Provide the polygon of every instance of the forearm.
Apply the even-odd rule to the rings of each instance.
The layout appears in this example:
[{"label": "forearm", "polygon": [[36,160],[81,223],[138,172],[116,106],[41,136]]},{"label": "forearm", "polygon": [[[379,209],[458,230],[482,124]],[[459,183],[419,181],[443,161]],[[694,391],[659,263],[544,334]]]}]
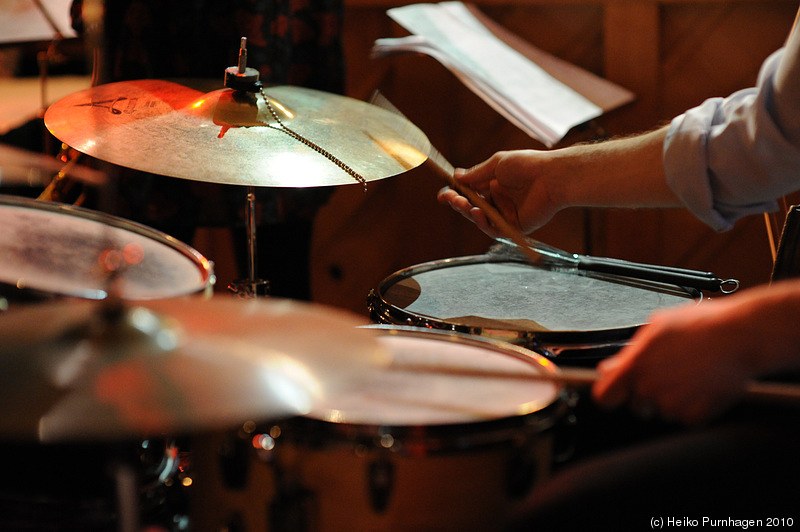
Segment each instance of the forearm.
[{"label": "forearm", "polygon": [[[551,151],[525,150],[498,152],[485,161],[467,170],[458,170],[455,177],[459,182],[476,190],[494,204],[506,220],[528,233],[546,224],[557,211],[570,207],[678,207],[682,205],[667,184],[663,163],[663,150],[667,127],[644,134],[592,144],[578,145]],[[493,234],[489,222],[463,198],[454,193],[442,192],[440,199],[471,219],[489,234]]]},{"label": "forearm", "polygon": [[663,164],[663,143],[668,129],[664,127],[645,134],[593,144],[578,145],[550,152],[546,168],[541,172],[551,180],[550,188],[554,201],[565,207],[575,206],[588,207],[678,207],[682,204],[667,185]]},{"label": "forearm", "polygon": [[796,324],[800,309],[800,279],[749,289],[733,295],[696,305],[689,305],[662,310],[651,316],[648,324],[638,330],[630,342],[618,354],[598,364],[600,377],[591,392],[601,406],[612,408],[624,404],[651,404],[666,418],[692,423],[703,421],[721,412],[740,398],[748,381],[800,369],[800,329]]}]

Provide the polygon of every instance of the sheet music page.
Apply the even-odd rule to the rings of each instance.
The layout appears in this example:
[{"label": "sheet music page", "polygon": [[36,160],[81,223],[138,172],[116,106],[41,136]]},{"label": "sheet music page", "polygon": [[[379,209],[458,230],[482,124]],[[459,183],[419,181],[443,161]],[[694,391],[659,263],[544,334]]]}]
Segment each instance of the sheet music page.
[{"label": "sheet music page", "polygon": [[[65,38],[74,38],[78,36],[71,26],[70,9],[72,0],[42,0],[41,8],[32,0],[0,0],[0,43],[50,41],[56,37],[56,29]],[[52,27],[47,16],[51,18],[56,27]],[[46,14],[41,11],[46,10]]]},{"label": "sheet music page", "polygon": [[603,111],[574,90],[555,79],[537,65],[493,35],[461,2],[446,2],[438,4],[416,4],[388,10],[388,15],[414,35],[410,37],[398,39],[379,39],[374,50],[377,54],[395,51],[416,51],[432,56],[457,75],[465,84],[510,121],[547,146],[552,146],[562,139],[571,128],[601,115]]}]

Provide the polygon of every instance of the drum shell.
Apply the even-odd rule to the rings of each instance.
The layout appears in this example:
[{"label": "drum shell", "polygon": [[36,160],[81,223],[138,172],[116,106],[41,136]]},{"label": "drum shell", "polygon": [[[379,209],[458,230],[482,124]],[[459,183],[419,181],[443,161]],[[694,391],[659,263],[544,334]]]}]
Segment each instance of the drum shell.
[{"label": "drum shell", "polygon": [[[532,487],[549,476],[555,458],[561,447],[561,431],[567,424],[569,406],[560,392],[550,405],[531,413],[475,423],[436,425],[390,425],[337,423],[304,416],[265,426],[251,425],[249,429],[227,434],[211,434],[192,444],[193,468],[192,518],[214,527],[235,525],[246,531],[319,530],[501,530]],[[405,334],[418,334],[426,337],[463,335],[385,326]],[[488,340],[471,338],[464,340],[484,345]]]}]

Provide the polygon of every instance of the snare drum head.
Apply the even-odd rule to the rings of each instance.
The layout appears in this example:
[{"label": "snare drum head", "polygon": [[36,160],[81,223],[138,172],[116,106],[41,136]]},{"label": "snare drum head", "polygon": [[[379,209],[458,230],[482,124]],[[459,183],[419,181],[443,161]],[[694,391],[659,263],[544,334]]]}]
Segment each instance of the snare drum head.
[{"label": "snare drum head", "polygon": [[139,300],[171,297],[201,291],[209,281],[210,267],[208,261],[192,248],[166,235],[141,225],[119,218],[85,209],[61,204],[0,196],[0,224],[4,228],[0,235],[0,281],[9,285],[51,293],[93,299],[104,299],[107,294],[107,276],[100,264],[100,258],[107,250],[117,250],[128,255],[128,264],[120,273],[118,279],[119,294],[121,298]]},{"label": "snare drum head", "polygon": [[526,263],[486,255],[453,259],[416,266],[399,272],[385,280],[380,289],[381,299],[400,324],[404,315],[428,320],[430,325],[443,324],[490,329],[502,329],[540,334],[626,330],[643,325],[653,311],[693,301],[697,296],[680,287],[618,278],[586,275],[537,267]]},{"label": "snare drum head", "polygon": [[560,387],[549,380],[536,379],[544,373],[556,371],[553,364],[531,351],[504,343],[457,334],[411,328],[372,326],[378,333],[378,338],[392,354],[392,363],[387,367],[375,368],[374,373],[364,380],[365,384],[358,392],[331,398],[307,417],[337,423],[376,426],[414,427],[477,423],[527,415],[541,411],[555,402],[560,392]]}]

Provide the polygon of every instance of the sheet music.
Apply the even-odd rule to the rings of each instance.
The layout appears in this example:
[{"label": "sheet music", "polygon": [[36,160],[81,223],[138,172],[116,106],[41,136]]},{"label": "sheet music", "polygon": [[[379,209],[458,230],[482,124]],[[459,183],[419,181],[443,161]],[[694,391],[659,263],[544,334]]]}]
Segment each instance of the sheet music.
[{"label": "sheet music", "polygon": [[414,52],[427,54],[440,62],[454,73],[464,84],[515,125],[550,148],[561,140],[571,128],[601,115],[602,109],[551,76],[540,67],[493,35],[462,3],[453,1],[436,4],[417,4],[387,10],[388,15],[414,35],[408,37],[377,40],[373,49],[375,55],[403,52]]},{"label": "sheet music", "polygon": [[[34,0],[0,0],[0,43],[32,42],[53,40],[56,36],[56,29],[51,26],[48,16],[51,18],[61,36],[65,38],[74,38],[78,36],[71,26],[70,9],[72,0],[41,0],[41,9]],[[43,13],[42,9],[46,10],[47,15]]]}]

